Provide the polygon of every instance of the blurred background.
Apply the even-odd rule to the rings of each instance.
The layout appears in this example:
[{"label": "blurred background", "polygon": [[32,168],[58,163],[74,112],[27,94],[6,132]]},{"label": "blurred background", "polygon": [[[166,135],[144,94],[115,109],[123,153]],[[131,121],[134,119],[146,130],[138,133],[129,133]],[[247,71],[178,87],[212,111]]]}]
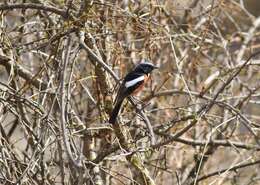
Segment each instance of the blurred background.
[{"label": "blurred background", "polygon": [[[175,0],[125,0],[121,1],[59,0],[2,0],[0,4],[0,140],[0,184],[153,184],[162,185],[168,184],[187,185],[191,184],[252,185],[260,184],[259,132],[260,122],[260,53],[260,0],[201,0],[183,1]],[[107,123],[121,78],[144,58],[148,59],[154,64],[160,66],[159,70],[155,70],[144,92],[136,97],[139,101],[133,104],[128,101],[124,103],[116,125],[111,126]]]}]

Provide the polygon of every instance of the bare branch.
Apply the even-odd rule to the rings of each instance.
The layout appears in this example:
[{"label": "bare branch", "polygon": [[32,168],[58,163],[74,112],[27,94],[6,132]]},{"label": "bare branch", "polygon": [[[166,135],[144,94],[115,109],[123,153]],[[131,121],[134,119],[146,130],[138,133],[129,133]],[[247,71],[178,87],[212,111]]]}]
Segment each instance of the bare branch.
[{"label": "bare branch", "polygon": [[1,4],[0,6],[0,10],[4,11],[6,10],[23,9],[32,9],[45,11],[54,13],[63,17],[63,18],[67,18],[68,16],[66,11],[55,7],[39,4],[29,3],[28,3],[23,3],[19,4]]}]

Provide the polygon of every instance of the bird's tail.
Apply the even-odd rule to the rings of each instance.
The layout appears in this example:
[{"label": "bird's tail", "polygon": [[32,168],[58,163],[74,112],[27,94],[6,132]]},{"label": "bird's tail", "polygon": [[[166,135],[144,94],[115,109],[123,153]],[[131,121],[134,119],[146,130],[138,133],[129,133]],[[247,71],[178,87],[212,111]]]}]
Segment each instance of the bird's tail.
[{"label": "bird's tail", "polygon": [[123,100],[121,100],[117,102],[116,103],[113,109],[109,119],[109,123],[114,124],[116,121],[117,116],[120,110],[120,108],[123,102]]}]

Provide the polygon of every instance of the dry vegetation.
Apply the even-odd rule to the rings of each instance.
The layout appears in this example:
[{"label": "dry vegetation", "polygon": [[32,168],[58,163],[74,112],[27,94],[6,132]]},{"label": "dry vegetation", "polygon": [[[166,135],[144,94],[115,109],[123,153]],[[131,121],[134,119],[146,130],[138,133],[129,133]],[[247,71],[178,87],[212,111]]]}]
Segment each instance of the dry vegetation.
[{"label": "dry vegetation", "polygon": [[[174,1],[170,0],[133,1],[47,0],[2,0],[0,4],[0,121],[0,184],[141,184],[172,184],[183,185],[200,184],[249,185],[260,184],[260,130],[260,57],[259,53],[260,35],[259,1],[213,0]],[[153,75],[144,92],[138,97],[142,102],[126,101],[117,123],[113,126],[107,123],[108,117],[113,107],[113,103],[120,80],[141,58],[147,58],[160,67]]]}]

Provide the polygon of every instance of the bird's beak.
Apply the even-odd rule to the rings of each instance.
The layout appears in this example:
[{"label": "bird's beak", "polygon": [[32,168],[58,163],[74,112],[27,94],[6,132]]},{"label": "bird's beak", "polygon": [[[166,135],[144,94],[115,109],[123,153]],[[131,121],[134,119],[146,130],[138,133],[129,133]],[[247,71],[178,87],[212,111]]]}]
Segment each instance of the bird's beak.
[{"label": "bird's beak", "polygon": [[159,69],[159,66],[154,66],[154,69]]}]

